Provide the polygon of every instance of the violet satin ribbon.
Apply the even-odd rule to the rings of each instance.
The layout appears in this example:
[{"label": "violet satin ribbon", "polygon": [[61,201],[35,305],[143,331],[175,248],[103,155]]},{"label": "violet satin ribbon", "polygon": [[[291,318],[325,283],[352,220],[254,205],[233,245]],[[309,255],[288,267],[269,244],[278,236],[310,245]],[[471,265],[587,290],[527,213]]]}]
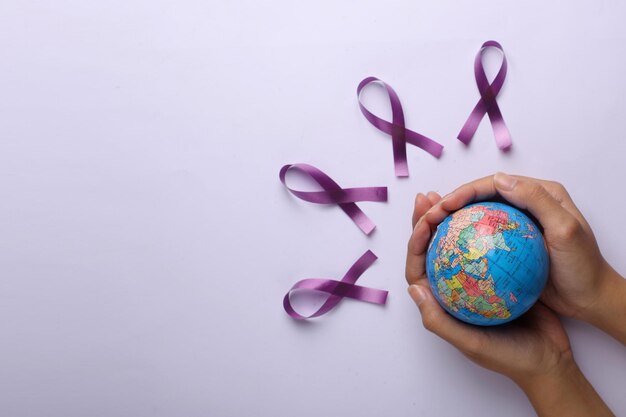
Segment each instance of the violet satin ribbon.
[{"label": "violet satin ribbon", "polygon": [[[504,150],[508,149],[512,143],[510,133],[505,123],[498,105],[496,99],[505,81],[507,70],[507,62],[505,54],[502,47],[498,42],[492,40],[484,43],[475,58],[474,65],[475,78],[479,92],[481,97],[468,118],[457,137],[460,140],[467,145],[470,141],[475,133],[483,117],[487,113],[491,122],[496,142],[499,149]],[[502,63],[500,68],[492,83],[490,84],[485,73],[482,61],[482,56],[485,50],[490,47],[498,48],[502,53]]]},{"label": "violet satin ribbon", "polygon": [[[362,113],[369,122],[377,128],[387,134],[391,134],[395,173],[397,177],[409,177],[406,150],[406,143],[409,143],[422,149],[434,156],[440,158],[444,146],[425,136],[406,128],[403,111],[398,95],[393,88],[383,81],[375,77],[368,77],[361,81],[357,88],[357,95],[360,109]],[[390,101],[392,113],[392,122],[387,121],[380,118],[369,111],[363,104],[360,98],[361,92],[366,86],[373,82],[379,82],[386,90]]]},{"label": "violet satin ribbon", "polygon": [[[340,281],[330,279],[312,278],[302,280],[295,283],[285,296],[283,302],[284,308],[288,315],[295,319],[300,320],[321,316],[334,308],[340,302],[342,298],[349,298],[381,305],[385,304],[387,299],[388,291],[369,288],[357,285],[355,283],[363,272],[368,269],[377,258],[374,253],[368,250],[351,267]],[[296,312],[293,308],[290,301],[290,294],[296,290],[304,290],[321,292],[329,294],[328,298],[318,310],[309,316],[303,316]]]},{"label": "violet satin ribbon", "polygon": [[[343,189],[333,180],[327,175],[316,167],[302,163],[285,165],[281,169],[279,175],[281,181],[292,194],[301,199],[310,202],[320,204],[337,204],[353,221],[366,235],[370,234],[376,226],[355,203],[361,201],[371,201],[380,202],[387,201],[387,187],[373,187],[351,188]],[[294,169],[306,174],[319,184],[325,191],[299,191],[289,188],[286,183],[285,177],[288,170]]]}]

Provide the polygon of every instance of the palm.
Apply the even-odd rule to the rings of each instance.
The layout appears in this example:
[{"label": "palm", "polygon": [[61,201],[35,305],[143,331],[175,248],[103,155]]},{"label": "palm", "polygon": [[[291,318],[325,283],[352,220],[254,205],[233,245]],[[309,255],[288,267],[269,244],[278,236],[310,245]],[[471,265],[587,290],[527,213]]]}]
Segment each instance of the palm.
[{"label": "palm", "polygon": [[557,365],[561,357],[570,351],[569,340],[561,323],[556,315],[544,305],[538,303],[527,313],[514,322],[497,327],[487,328],[474,328],[475,336],[482,347],[478,353],[463,352],[469,357],[480,365],[495,371],[512,376],[522,373],[530,369],[548,369]]}]

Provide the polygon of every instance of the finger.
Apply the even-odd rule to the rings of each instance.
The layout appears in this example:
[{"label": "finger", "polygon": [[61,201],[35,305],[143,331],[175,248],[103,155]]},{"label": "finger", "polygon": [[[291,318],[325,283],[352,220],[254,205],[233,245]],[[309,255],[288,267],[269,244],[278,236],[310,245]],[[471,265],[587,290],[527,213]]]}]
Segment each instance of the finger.
[{"label": "finger", "polygon": [[455,211],[473,202],[488,199],[498,194],[493,181],[493,175],[490,175],[470,182],[459,187],[445,197],[440,204],[445,211],[450,212]]},{"label": "finger", "polygon": [[426,278],[425,271],[425,260],[428,243],[431,235],[431,230],[428,224],[422,216],[414,228],[408,244],[405,275],[408,283],[413,284],[417,282],[418,280]]},{"label": "finger", "polygon": [[[436,226],[443,220],[448,213],[444,213],[441,209],[439,204],[438,204],[441,200],[441,196],[435,192],[429,192],[427,196],[432,205],[429,209],[425,214],[427,214],[427,221],[430,225],[432,230],[434,230]],[[442,216],[432,213],[442,213]]]},{"label": "finger", "polygon": [[563,207],[576,217],[582,223],[586,224],[584,217],[575,204],[566,188],[561,184],[559,182],[524,176],[516,175],[514,177],[531,181],[535,181],[541,184]]},{"label": "finger", "polygon": [[[494,182],[494,174],[468,183],[461,186],[445,197],[441,203],[443,209],[449,212],[457,210],[470,203],[491,198],[498,194],[498,190]],[[577,218],[581,223],[586,224],[586,220],[573,201],[565,188],[558,182],[516,175],[515,178],[533,182],[537,182],[543,186],[561,205]]]},{"label": "finger", "polygon": [[413,229],[417,222],[430,208],[441,200],[441,196],[436,192],[430,191],[425,195],[421,193],[418,193],[415,200],[415,204],[412,219],[412,223]]},{"label": "finger", "polygon": [[441,200],[439,203],[434,205],[425,213],[424,218],[428,224],[432,232],[434,232],[437,226],[449,215],[450,215],[453,210],[446,210],[443,206]]},{"label": "finger", "polygon": [[415,199],[414,208],[412,218],[412,228],[414,228],[416,224],[419,219],[432,205],[427,197],[423,193],[418,193]]},{"label": "finger", "polygon": [[431,204],[431,205],[435,205],[436,204],[441,200],[441,197],[437,192],[431,191],[429,193],[428,191],[427,197]]},{"label": "finger", "polygon": [[582,226],[577,217],[563,207],[559,201],[537,180],[528,177],[512,176],[498,172],[496,175],[482,178],[464,185],[460,187],[449,195],[439,204],[443,210],[448,212],[456,210],[472,202],[491,198],[498,194],[515,206],[522,209],[526,209],[536,217],[547,233],[551,233],[556,237],[571,237]]},{"label": "finger", "polygon": [[451,213],[459,209],[472,202],[487,199],[498,193],[493,185],[493,176],[489,176],[471,182],[461,186],[440,200],[424,215],[430,225],[432,230]]},{"label": "finger", "polygon": [[474,354],[479,352],[484,340],[485,335],[479,330],[459,321],[447,314],[435,299],[426,281],[422,281],[417,285],[411,285],[409,288],[409,293],[418,307],[421,315],[423,324],[426,329],[436,334],[456,347],[465,353]]},{"label": "finger", "polygon": [[[498,190],[494,182],[494,175],[490,175],[470,182],[459,187],[445,197],[442,202],[442,206],[448,211],[455,211],[473,202],[489,199],[498,195]],[[516,175],[512,177],[525,180],[538,182],[545,187],[559,202],[569,202],[573,205],[571,198],[563,186],[555,182],[551,181]]]},{"label": "finger", "polygon": [[562,206],[545,187],[537,181],[523,178],[510,176],[502,173],[497,173],[493,178],[493,183],[498,193],[508,201],[519,208],[528,210],[543,226],[546,236],[550,236],[568,239],[573,237],[581,229],[581,224],[576,217]]},{"label": "finger", "polygon": [[541,180],[536,180],[543,185],[550,194],[567,210],[578,219],[581,224],[591,233],[591,228],[583,215],[574,202],[569,193],[563,185],[555,181]]}]

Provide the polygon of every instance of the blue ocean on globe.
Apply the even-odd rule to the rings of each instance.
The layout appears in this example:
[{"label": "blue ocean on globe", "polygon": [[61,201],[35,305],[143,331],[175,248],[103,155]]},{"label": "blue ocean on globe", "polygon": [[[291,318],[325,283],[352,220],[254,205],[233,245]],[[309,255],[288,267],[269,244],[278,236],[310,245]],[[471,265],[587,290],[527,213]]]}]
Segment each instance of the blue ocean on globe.
[{"label": "blue ocean on globe", "polygon": [[526,215],[514,207],[496,202],[479,202],[467,206],[447,216],[438,227],[430,242],[426,258],[426,272],[433,294],[446,311],[458,319],[475,325],[490,326],[509,322],[526,312],[539,298],[546,284],[549,270],[549,257],[543,237],[537,225]]}]

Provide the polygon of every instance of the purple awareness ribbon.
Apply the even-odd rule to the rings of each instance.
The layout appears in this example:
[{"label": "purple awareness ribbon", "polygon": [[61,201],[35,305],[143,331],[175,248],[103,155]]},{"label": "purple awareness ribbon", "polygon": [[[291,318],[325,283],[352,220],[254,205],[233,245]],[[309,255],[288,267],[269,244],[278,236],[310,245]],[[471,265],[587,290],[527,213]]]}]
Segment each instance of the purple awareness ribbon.
[{"label": "purple awareness ribbon", "polygon": [[[344,298],[349,298],[381,305],[385,304],[387,299],[388,291],[364,287],[354,284],[364,271],[368,269],[377,258],[374,253],[368,250],[355,262],[340,281],[329,279],[315,278],[303,279],[292,286],[283,299],[283,306],[288,315],[297,320],[303,320],[323,315],[331,310]],[[330,295],[319,309],[309,316],[303,316],[296,312],[291,305],[290,298],[291,293],[297,290],[302,290],[322,292]]]},{"label": "purple awareness ribbon", "polygon": [[[461,141],[467,145],[470,141],[475,133],[483,117],[487,113],[491,122],[496,142],[499,149],[504,150],[508,149],[512,143],[510,133],[505,123],[498,105],[496,99],[505,81],[507,70],[507,60],[502,46],[496,41],[491,40],[484,43],[475,58],[474,68],[476,83],[481,97],[469,116],[457,137]],[[485,50],[490,47],[497,48],[502,52],[502,64],[496,76],[490,85],[482,63],[482,57]]]},{"label": "purple awareness ribbon", "polygon": [[[438,158],[442,155],[443,146],[431,139],[414,131],[410,130],[405,127],[404,113],[398,96],[391,86],[376,77],[367,77],[359,83],[357,90],[357,94],[360,110],[367,120],[378,129],[385,133],[391,134],[395,173],[397,177],[409,177],[406,149],[406,143],[409,143],[422,149],[434,156]],[[362,90],[368,85],[374,82],[379,82],[386,90],[390,101],[392,113],[392,122],[387,121],[378,117],[368,110],[363,104],[360,97]]]},{"label": "purple awareness ribbon", "polygon": [[[387,187],[373,187],[351,188],[343,189],[333,180],[327,175],[316,167],[302,163],[296,164],[289,164],[282,167],[279,174],[280,180],[292,194],[301,199],[310,202],[320,204],[337,204],[367,236],[377,227],[354,202],[369,201],[382,202],[387,201]],[[325,191],[298,191],[288,187],[285,180],[286,174],[291,168],[302,172],[308,175],[322,187]]]}]

